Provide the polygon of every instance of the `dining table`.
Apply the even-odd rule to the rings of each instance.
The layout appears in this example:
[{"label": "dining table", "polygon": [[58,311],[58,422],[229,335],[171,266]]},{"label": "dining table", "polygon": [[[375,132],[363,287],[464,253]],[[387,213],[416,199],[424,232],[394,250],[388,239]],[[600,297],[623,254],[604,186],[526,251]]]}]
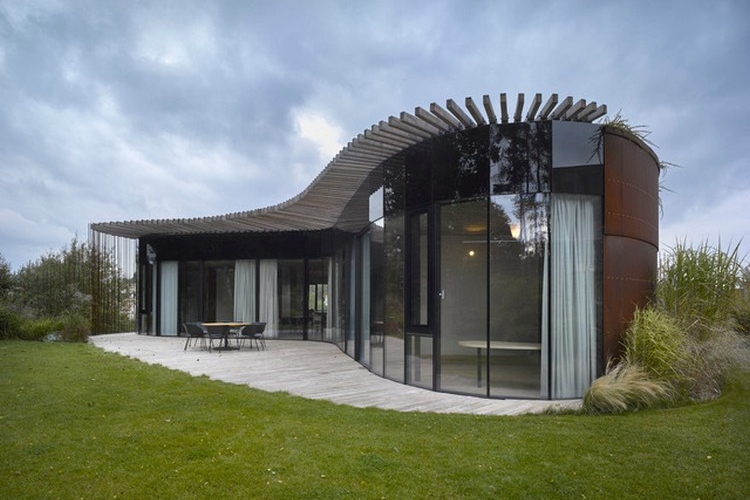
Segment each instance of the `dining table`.
[{"label": "dining table", "polygon": [[210,335],[212,334],[221,336],[224,349],[232,349],[229,343],[229,336],[232,329],[238,329],[248,325],[250,323],[242,322],[229,322],[227,321],[223,322],[202,322],[201,325],[206,328]]}]

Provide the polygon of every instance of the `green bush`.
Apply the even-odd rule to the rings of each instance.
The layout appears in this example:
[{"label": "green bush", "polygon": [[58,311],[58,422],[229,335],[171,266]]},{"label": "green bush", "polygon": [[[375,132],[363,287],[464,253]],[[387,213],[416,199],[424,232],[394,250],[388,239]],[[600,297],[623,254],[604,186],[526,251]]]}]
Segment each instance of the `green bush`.
[{"label": "green bush", "polygon": [[77,313],[70,313],[62,317],[62,327],[61,336],[63,341],[70,342],[86,342],[90,332],[90,326],[89,321],[83,314]]},{"label": "green bush", "polygon": [[19,338],[20,331],[23,320],[20,315],[6,306],[0,305],[0,339],[8,339]]},{"label": "green bush", "polygon": [[671,388],[664,382],[653,380],[647,371],[638,365],[625,362],[621,362],[614,366],[608,366],[605,375],[595,380],[589,388],[583,399],[582,408],[585,413],[617,413],[661,406],[671,399]]},{"label": "green bush", "polygon": [[44,318],[38,319],[25,319],[20,326],[19,338],[26,340],[42,340],[47,336],[54,333],[59,333],[63,327],[63,323],[62,319]]}]

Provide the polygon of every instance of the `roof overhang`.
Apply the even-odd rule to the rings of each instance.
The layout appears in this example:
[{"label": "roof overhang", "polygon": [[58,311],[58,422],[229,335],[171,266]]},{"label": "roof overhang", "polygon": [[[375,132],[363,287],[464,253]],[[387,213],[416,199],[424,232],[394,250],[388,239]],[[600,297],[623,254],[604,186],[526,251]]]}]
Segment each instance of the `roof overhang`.
[{"label": "roof overhang", "polygon": [[607,108],[594,102],[588,103],[583,99],[576,101],[570,96],[560,101],[557,94],[553,94],[543,103],[542,94],[535,94],[524,115],[525,97],[523,93],[518,94],[513,112],[509,113],[507,95],[503,92],[499,96],[500,109],[498,114],[490,95],[483,96],[481,108],[471,97],[466,97],[464,109],[451,99],[447,100],[445,107],[432,103],[427,110],[417,106],[413,114],[403,112],[397,117],[391,116],[385,121],[381,121],[357,136],[341,150],[303,192],[288,201],[261,209],[208,217],[93,223],[91,229],[100,233],[129,238],[138,238],[151,235],[177,235],[254,232],[320,230],[335,227],[349,202],[373,170],[389,158],[423,141],[440,135],[494,123],[514,123],[553,120],[592,122],[606,114]]}]

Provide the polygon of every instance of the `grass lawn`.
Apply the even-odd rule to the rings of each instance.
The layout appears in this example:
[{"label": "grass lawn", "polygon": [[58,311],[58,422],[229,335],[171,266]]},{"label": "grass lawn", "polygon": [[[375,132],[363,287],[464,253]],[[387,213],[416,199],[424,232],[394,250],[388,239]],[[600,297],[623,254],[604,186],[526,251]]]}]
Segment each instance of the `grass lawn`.
[{"label": "grass lawn", "polygon": [[553,416],[487,417],[409,413],[352,408],[198,378],[101,351],[89,345],[1,341],[0,356],[0,498],[98,498],[159,499],[164,498],[415,499],[550,498],[583,499],[750,499],[750,374],[740,378],[715,402],[690,407],[617,416]]}]

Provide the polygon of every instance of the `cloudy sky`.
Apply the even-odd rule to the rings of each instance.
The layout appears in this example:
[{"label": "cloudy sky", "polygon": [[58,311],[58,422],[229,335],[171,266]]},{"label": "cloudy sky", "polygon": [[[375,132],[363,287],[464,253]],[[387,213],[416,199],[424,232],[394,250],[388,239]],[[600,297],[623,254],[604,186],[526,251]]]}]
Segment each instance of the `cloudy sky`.
[{"label": "cloudy sky", "polygon": [[482,95],[552,93],[608,104],[610,118],[619,111],[633,125],[646,125],[661,160],[680,165],[665,174],[661,226],[662,244],[671,245],[677,240],[737,243],[744,237],[743,252],[750,252],[750,152],[750,1],[586,1],[378,0],[170,1],[0,0],[0,253],[14,270],[50,251],[59,250],[75,237],[86,240],[89,222],[216,215],[278,204],[302,191],[345,143],[379,120],[450,98],[462,103],[468,95],[481,102]]}]

